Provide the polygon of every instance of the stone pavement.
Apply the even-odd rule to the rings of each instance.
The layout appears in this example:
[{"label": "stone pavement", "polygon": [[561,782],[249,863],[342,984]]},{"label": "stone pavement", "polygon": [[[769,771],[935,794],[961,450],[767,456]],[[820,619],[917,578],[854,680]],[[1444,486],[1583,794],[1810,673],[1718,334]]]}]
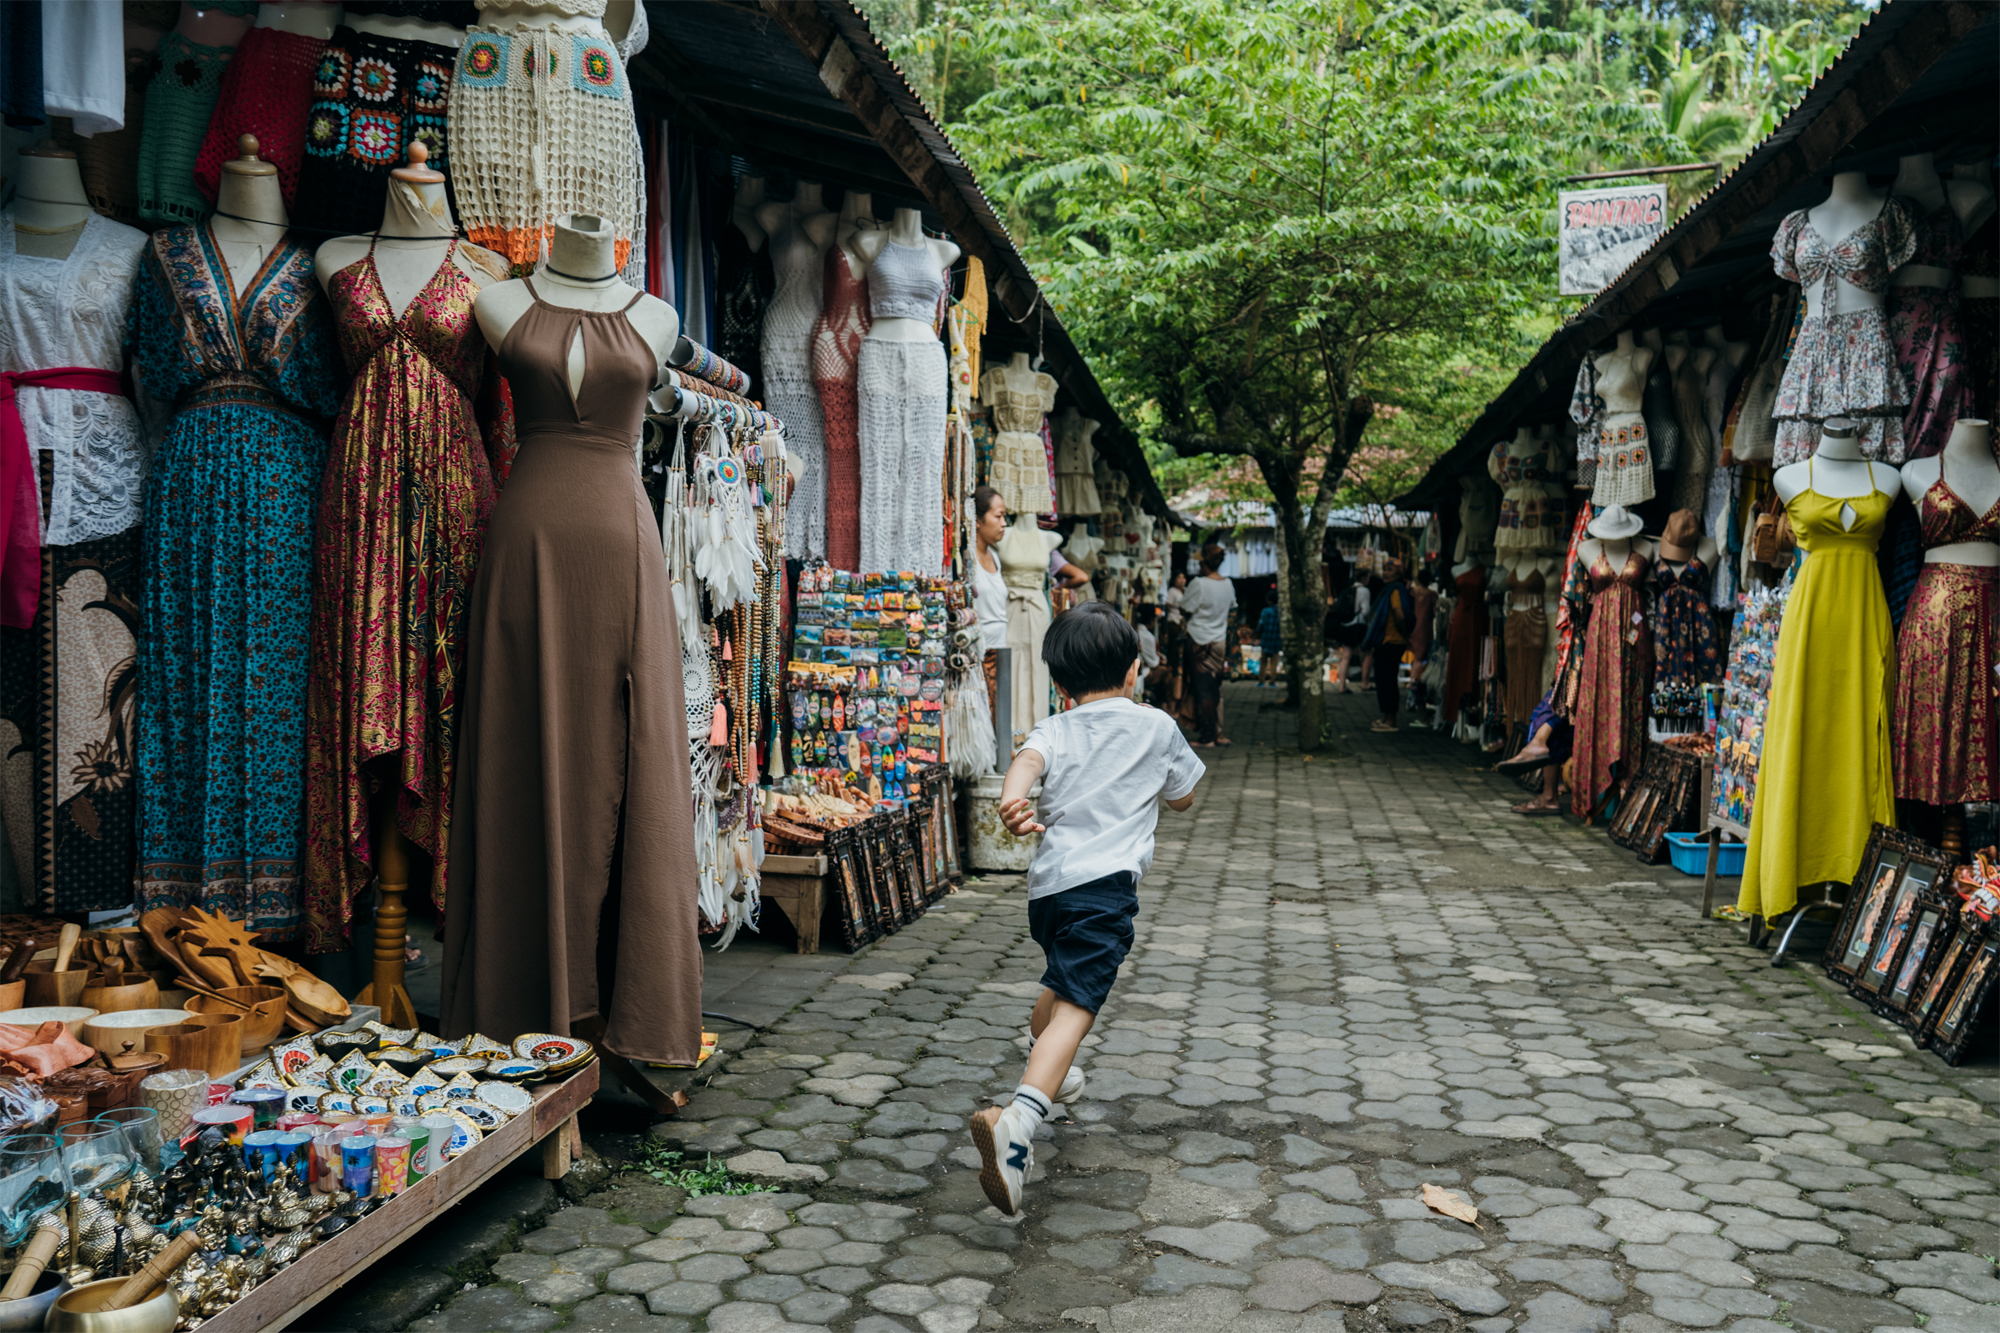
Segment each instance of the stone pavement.
[{"label": "stone pavement", "polygon": [[[787,1193],[692,1199],[629,1174],[528,1233],[418,1330],[551,1329],[732,1333],[1094,1328],[1101,1333],[1457,1333],[1667,1333],[1671,1330],[1987,1333],[2000,1329],[2000,1081],[1993,1065],[1953,1071],[1893,1033],[1800,966],[1775,970],[1732,927],[1696,920],[1693,881],[1645,865],[1570,820],[1519,820],[1479,754],[1424,732],[1371,736],[1369,699],[1334,699],[1339,753],[1307,759],[1288,746],[1289,718],[1255,706],[1275,694],[1237,685],[1228,694],[1235,747],[1207,753],[1212,770],[1189,816],[1162,815],[1158,860],[1142,888],[1138,943],[1085,1054],[1088,1089],[1039,1144],[1024,1217],[1002,1218],[981,1196],[964,1117],[1015,1086],[1039,967],[1016,878],[987,877],[872,949],[730,1059],[656,1137],[786,1181]],[[1479,1207],[1477,1226],[1433,1214],[1419,1199],[1425,1183],[1451,1188]]]}]

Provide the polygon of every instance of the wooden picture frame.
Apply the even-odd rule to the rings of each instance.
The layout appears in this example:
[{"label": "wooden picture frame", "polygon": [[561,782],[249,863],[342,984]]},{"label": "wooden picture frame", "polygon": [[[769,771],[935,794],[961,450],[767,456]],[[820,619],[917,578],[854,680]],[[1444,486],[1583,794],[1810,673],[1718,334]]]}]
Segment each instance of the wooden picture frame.
[{"label": "wooden picture frame", "polygon": [[856,837],[851,827],[829,831],[826,846],[830,872],[835,878],[835,896],[841,907],[841,924],[843,940],[850,952],[877,937],[862,885],[856,852]]},{"label": "wooden picture frame", "polygon": [[1930,1030],[1943,1002],[1952,995],[1952,984],[1960,974],[1967,959],[1977,950],[1984,935],[1982,924],[1975,918],[1968,918],[1961,908],[1957,913],[1952,929],[1948,930],[1938,957],[1931,961],[1929,975],[1921,983],[1902,1019],[1919,1047],[1930,1045]]},{"label": "wooden picture frame", "polygon": [[1865,961],[1849,983],[1854,993],[1880,999],[1894,979],[1896,966],[1913,930],[1920,905],[1926,897],[1934,897],[1941,884],[1948,884],[1948,859],[1943,853],[1924,848],[1906,853],[1892,891],[1869,944]]},{"label": "wooden picture frame", "polygon": [[1948,984],[1949,998],[1942,1000],[1932,1019],[1931,1045],[1948,1064],[1957,1065],[1964,1059],[1984,1008],[2000,978],[2000,936],[1982,925],[1977,933],[1981,936],[1959,969],[1959,975]]},{"label": "wooden picture frame", "polygon": [[1853,881],[1846,896],[1842,912],[1823,957],[1823,967],[1830,978],[1845,983],[1853,979],[1866,959],[1881,906],[1885,906],[1908,851],[1904,835],[1880,823],[1873,825]]},{"label": "wooden picture frame", "polygon": [[1942,954],[1955,924],[1954,897],[1947,884],[1935,888],[1918,901],[1909,931],[1892,965],[1890,979],[1880,988],[1876,1011],[1901,1023],[1927,977],[1929,966],[1934,965]]},{"label": "wooden picture frame", "polygon": [[956,837],[957,822],[954,786],[947,771],[941,770],[940,820],[943,833],[943,860],[947,889],[955,888],[962,879],[964,870]]}]

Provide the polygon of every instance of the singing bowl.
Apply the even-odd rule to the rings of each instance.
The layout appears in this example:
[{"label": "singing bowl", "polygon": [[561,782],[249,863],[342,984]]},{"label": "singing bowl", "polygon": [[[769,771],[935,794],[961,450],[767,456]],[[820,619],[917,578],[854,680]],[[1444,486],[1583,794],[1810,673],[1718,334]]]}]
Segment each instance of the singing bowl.
[{"label": "singing bowl", "polygon": [[172,1333],[178,1318],[178,1303],[171,1287],[165,1287],[149,1299],[122,1310],[106,1311],[100,1308],[129,1280],[123,1276],[86,1283],[58,1296],[48,1311],[44,1328],[62,1333]]},{"label": "singing bowl", "polygon": [[82,1006],[23,1008],[0,1012],[0,1023],[26,1028],[32,1031],[45,1022],[52,1020],[63,1022],[72,1036],[91,1044],[82,1037],[82,1031],[97,1012]]},{"label": "singing bowl", "polygon": [[185,1025],[204,1028],[212,1032],[214,1043],[211,1050],[210,1072],[220,1079],[232,1073],[242,1064],[244,1021],[244,1015],[238,1012],[200,1014],[190,1013],[185,1017]]},{"label": "singing bowl", "polygon": [[18,980],[10,983],[0,983],[0,1012],[9,1011],[25,1006],[26,980]]},{"label": "singing bowl", "polygon": [[28,1295],[15,1300],[0,1302],[0,1333],[21,1333],[43,1329],[48,1311],[58,1297],[71,1290],[65,1275],[53,1269],[45,1269]]},{"label": "singing bowl", "polygon": [[[215,992],[225,1000],[197,994],[187,1004],[188,1011],[195,1014],[240,1014],[243,1019],[242,1051],[248,1053],[268,1046],[284,1029],[287,994],[280,986],[244,986],[223,989]],[[223,1001],[231,1000],[252,1006],[247,1013]]]},{"label": "singing bowl", "polygon": [[109,1056],[147,1049],[145,1039],[149,1031],[167,1026],[185,1023],[189,1015],[185,1009],[152,1008],[97,1015],[84,1024],[80,1037],[83,1042]]},{"label": "singing bowl", "polygon": [[156,983],[143,972],[126,972],[101,978],[100,983],[85,986],[79,1004],[96,1009],[102,1014],[160,1007],[160,991]]},{"label": "singing bowl", "polygon": [[80,1005],[91,975],[74,957],[70,968],[60,973],[53,971],[53,959],[30,961],[22,979],[27,983],[27,999],[31,1005],[68,1007]]}]

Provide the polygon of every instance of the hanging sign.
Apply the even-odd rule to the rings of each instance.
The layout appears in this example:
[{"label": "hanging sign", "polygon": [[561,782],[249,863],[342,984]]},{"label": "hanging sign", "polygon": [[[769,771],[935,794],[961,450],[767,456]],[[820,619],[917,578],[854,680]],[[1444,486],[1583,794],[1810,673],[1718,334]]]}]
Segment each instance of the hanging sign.
[{"label": "hanging sign", "polygon": [[1559,193],[1559,290],[1562,295],[1593,295],[1624,271],[1665,229],[1667,221],[1666,188],[1657,184],[1640,184]]}]

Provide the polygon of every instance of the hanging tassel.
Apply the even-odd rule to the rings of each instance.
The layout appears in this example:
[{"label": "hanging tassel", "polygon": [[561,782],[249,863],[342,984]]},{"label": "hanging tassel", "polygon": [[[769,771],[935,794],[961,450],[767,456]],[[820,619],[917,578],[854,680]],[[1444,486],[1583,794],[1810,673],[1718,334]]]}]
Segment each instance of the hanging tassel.
[{"label": "hanging tassel", "polygon": [[728,706],[726,700],[718,698],[714,708],[714,717],[709,736],[710,747],[721,748],[728,744],[729,737]]}]

